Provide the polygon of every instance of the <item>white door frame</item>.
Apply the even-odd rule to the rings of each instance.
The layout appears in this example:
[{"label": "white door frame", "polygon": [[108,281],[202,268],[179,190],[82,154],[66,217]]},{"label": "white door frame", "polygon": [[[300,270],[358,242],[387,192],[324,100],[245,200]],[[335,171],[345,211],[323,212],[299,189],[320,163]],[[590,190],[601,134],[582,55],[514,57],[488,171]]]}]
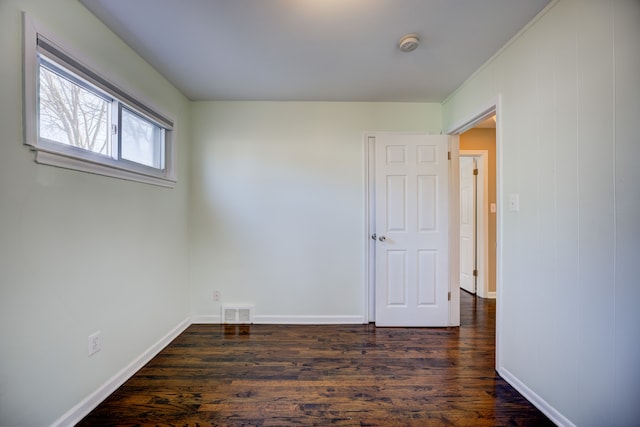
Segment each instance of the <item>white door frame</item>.
[{"label": "white door frame", "polygon": [[484,298],[495,297],[495,295],[490,295],[488,290],[489,276],[489,262],[488,258],[489,250],[488,221],[488,150],[460,150],[460,157],[474,157],[478,159],[477,167],[478,171],[477,179],[479,184],[477,188],[477,210],[476,214],[478,226],[476,232],[477,246],[477,265],[478,271],[476,291],[477,295]]},{"label": "white door frame", "polygon": [[[497,371],[500,366],[502,348],[501,329],[503,308],[502,303],[502,257],[503,239],[502,208],[503,192],[502,171],[503,167],[502,156],[501,113],[501,97],[499,96],[481,108],[477,108],[476,113],[447,130],[448,134],[458,135],[474,127],[479,123],[485,120],[495,114],[496,118],[496,198],[497,205],[496,216],[496,336],[495,367]],[[454,302],[452,293],[452,307],[459,306],[460,302],[458,293],[458,299]]]},{"label": "white door frame", "polygon": [[375,218],[372,216],[375,211],[375,137],[374,133],[364,133],[364,169],[365,175],[364,179],[365,187],[365,238],[366,242],[365,267],[365,323],[375,322],[375,268],[376,244],[372,237],[375,232]]},{"label": "white door frame", "polygon": [[[395,134],[413,134],[417,132],[364,132],[363,145],[364,154],[365,214],[365,284],[364,319],[365,323],[375,322],[375,265],[376,245],[371,236],[376,232],[375,227],[375,136],[386,133]],[[460,322],[459,301],[459,222],[449,220],[449,291],[451,296],[449,303],[449,326],[459,326]],[[459,166],[455,166],[459,161],[459,137],[455,135],[449,138],[449,150],[450,154],[449,171],[449,218],[457,218],[459,214]]]}]

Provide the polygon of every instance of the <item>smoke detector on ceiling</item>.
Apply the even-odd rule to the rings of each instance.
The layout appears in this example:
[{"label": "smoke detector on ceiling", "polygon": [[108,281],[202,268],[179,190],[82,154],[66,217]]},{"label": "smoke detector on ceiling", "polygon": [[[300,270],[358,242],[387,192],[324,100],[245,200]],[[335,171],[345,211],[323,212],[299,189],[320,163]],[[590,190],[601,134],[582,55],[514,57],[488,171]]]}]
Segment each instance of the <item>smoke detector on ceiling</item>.
[{"label": "smoke detector on ceiling", "polygon": [[399,42],[398,46],[401,51],[405,52],[409,52],[413,51],[418,47],[419,43],[419,39],[417,34],[409,34],[402,37]]}]

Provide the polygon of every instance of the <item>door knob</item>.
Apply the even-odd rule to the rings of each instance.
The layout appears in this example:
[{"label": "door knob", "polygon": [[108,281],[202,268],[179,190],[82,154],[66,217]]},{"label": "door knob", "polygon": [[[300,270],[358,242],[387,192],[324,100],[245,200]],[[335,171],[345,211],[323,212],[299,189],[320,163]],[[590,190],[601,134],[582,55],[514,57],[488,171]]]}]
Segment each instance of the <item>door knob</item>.
[{"label": "door knob", "polygon": [[379,236],[378,239],[380,242],[384,242],[386,239],[386,237],[384,236]]},{"label": "door knob", "polygon": [[371,236],[372,239],[375,240],[377,239],[377,237],[376,233],[373,233]]}]

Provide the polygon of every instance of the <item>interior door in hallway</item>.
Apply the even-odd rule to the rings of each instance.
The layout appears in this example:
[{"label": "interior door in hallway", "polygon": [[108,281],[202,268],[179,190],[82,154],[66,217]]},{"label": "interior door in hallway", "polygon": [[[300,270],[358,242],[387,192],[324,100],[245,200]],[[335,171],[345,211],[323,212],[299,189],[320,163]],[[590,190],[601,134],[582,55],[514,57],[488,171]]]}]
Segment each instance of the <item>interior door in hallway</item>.
[{"label": "interior door in hallway", "polygon": [[377,326],[447,326],[449,311],[448,295],[449,285],[449,247],[448,188],[449,182],[448,137],[440,135],[392,134],[377,134],[375,141],[375,218],[377,243],[375,261],[375,318]]},{"label": "interior door in hallway", "polygon": [[476,169],[476,161],[475,157],[469,156],[461,156],[459,161],[460,165],[460,287],[468,292],[476,294],[476,275],[473,274],[476,269],[476,247],[477,243],[476,234],[476,226],[477,222],[476,207],[477,200],[476,195],[476,175],[473,174]]}]

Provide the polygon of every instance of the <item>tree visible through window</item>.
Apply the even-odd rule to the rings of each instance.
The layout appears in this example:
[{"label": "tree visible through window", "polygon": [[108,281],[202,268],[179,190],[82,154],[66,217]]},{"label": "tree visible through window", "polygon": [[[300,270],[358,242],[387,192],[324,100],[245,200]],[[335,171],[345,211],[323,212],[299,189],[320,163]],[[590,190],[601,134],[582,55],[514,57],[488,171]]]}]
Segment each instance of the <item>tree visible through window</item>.
[{"label": "tree visible through window", "polygon": [[96,153],[111,157],[112,153],[110,134],[110,107],[111,102],[82,86],[73,82],[50,69],[41,65],[40,70],[39,112],[40,116],[40,137],[87,150]]},{"label": "tree visible through window", "polygon": [[39,73],[39,128],[40,138],[82,149],[118,160],[122,159],[159,170],[164,169],[164,129],[155,123],[124,106],[116,100],[58,66],[42,58]]}]

